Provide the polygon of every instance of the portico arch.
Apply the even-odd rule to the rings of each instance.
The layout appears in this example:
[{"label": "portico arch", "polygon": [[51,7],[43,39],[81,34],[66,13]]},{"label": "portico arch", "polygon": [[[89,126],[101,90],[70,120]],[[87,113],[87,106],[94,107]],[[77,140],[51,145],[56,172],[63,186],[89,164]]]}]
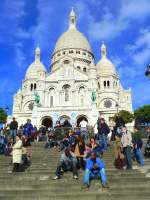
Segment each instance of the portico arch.
[{"label": "portico arch", "polygon": [[53,121],[51,117],[50,116],[46,116],[42,118],[41,121],[41,125],[46,126],[44,127],[49,128],[53,127]]},{"label": "portico arch", "polygon": [[88,117],[86,115],[82,114],[80,115],[78,115],[76,119],[77,119],[77,125],[78,127],[80,123],[83,119],[88,122]]},{"label": "portico arch", "polygon": [[68,120],[70,123],[70,117],[66,115],[63,115],[59,117],[60,124],[61,123],[62,123],[66,120]]}]

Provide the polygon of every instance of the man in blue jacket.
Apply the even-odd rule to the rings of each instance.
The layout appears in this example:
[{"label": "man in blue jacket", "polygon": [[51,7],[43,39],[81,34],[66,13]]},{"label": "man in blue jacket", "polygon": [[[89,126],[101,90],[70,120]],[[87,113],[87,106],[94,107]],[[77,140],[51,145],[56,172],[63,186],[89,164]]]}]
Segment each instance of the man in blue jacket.
[{"label": "man in blue jacket", "polygon": [[84,175],[83,184],[84,182],[84,187],[87,188],[90,186],[90,180],[93,179],[98,179],[99,177],[100,181],[101,179],[102,185],[104,188],[108,188],[106,175],[105,171],[105,167],[103,162],[102,162],[100,158],[96,157],[96,156],[95,152],[92,152],[90,158],[88,158],[86,162],[86,166]]}]

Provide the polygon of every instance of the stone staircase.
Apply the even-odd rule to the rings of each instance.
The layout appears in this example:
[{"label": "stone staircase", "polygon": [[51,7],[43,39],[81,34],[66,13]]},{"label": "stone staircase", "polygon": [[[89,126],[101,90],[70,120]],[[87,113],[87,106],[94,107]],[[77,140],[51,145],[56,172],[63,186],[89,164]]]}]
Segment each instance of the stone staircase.
[{"label": "stone staircase", "polygon": [[83,173],[81,169],[80,176],[79,180],[73,180],[71,172],[65,173],[62,179],[58,180],[51,180],[54,175],[58,158],[60,154],[56,149],[46,150],[43,148],[44,144],[43,142],[37,144],[33,143],[29,150],[31,154],[31,166],[24,172],[15,173],[11,173],[12,168],[11,161],[11,157],[0,156],[0,200],[77,200],[75,199],[84,200],[99,200],[97,199],[106,200],[150,200],[150,160],[146,160],[144,168],[139,168],[132,170],[117,170],[113,165],[113,152],[111,146],[108,151],[105,153],[104,158],[108,180],[110,187],[109,189],[103,189],[99,181],[92,181],[91,186],[88,190],[81,190]]}]

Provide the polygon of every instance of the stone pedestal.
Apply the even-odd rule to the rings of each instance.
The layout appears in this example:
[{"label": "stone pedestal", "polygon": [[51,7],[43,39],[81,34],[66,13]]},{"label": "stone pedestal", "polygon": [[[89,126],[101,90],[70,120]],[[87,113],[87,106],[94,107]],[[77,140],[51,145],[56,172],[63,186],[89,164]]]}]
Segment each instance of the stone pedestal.
[{"label": "stone pedestal", "polygon": [[91,120],[91,125],[94,126],[94,132],[96,135],[97,131],[97,124],[96,126],[97,120],[99,115],[98,114],[97,103],[96,102],[92,102],[92,111],[91,115],[92,113]]},{"label": "stone pedestal", "polygon": [[37,126],[37,111],[38,107],[37,103],[34,102],[32,114],[32,118],[31,122],[33,126]]}]

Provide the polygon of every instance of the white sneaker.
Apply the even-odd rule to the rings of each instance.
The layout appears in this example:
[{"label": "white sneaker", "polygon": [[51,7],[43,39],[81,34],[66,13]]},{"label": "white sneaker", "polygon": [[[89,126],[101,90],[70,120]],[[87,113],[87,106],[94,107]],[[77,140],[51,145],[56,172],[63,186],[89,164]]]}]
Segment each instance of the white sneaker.
[{"label": "white sneaker", "polygon": [[58,176],[56,176],[52,179],[55,180],[60,179],[60,177]]},{"label": "white sneaker", "polygon": [[73,177],[74,179],[78,179],[78,176],[74,175]]}]

